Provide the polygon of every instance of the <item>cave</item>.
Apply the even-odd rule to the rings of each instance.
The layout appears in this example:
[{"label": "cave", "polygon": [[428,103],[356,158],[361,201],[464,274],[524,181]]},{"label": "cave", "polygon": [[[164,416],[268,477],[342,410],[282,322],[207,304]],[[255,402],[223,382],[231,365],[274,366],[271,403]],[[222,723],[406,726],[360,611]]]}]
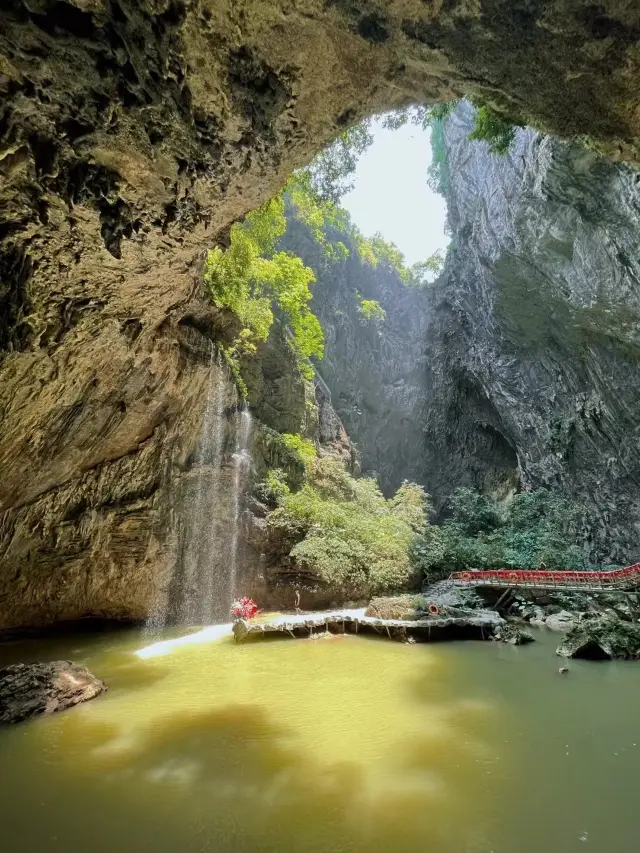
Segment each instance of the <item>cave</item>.
[{"label": "cave", "polygon": [[[474,10],[459,1],[432,10],[424,4],[327,3],[306,13],[282,3],[241,2],[234,11],[211,2],[27,2],[12,0],[0,12],[2,114],[0,127],[3,215],[0,231],[2,286],[0,393],[1,529],[1,628],[80,617],[89,611],[98,616],[140,618],[148,611],[155,573],[162,573],[167,496],[181,476],[201,415],[201,394],[207,365],[189,358],[179,342],[186,317],[196,313],[203,254],[232,223],[275,193],[295,168],[303,165],[341,130],[370,115],[416,103],[431,103],[465,95],[486,99],[519,124],[533,124],[564,138],[588,137],[592,149],[633,166],[638,162],[635,59],[638,15],[628,4],[612,0],[597,9],[590,3],[490,2]],[[487,422],[482,429],[508,449],[503,425]],[[74,529],[66,520],[72,506],[86,507]],[[134,576],[135,603],[128,594]]]},{"label": "cave", "polygon": [[[630,662],[639,659],[637,537],[640,530],[640,251],[640,7],[623,0],[8,0],[0,8],[0,700],[0,825],[12,853],[95,851],[318,853],[508,851],[632,850],[637,839],[637,682]],[[366,229],[347,202],[351,180],[383,133],[413,127],[430,159],[395,184],[427,184],[442,206],[444,245],[409,259],[381,227]],[[603,626],[620,641],[609,655],[592,641],[576,664],[557,667],[576,634]],[[514,589],[528,570],[562,588]],[[371,181],[392,174],[407,150],[397,145]],[[400,221],[402,200],[386,214]]]}]

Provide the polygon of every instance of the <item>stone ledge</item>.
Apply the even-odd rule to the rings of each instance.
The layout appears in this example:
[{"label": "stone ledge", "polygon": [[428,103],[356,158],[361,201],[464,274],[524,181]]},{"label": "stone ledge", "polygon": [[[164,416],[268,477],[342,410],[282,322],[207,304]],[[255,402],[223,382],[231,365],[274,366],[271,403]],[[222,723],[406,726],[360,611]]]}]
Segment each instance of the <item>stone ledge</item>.
[{"label": "stone ledge", "polygon": [[465,614],[439,615],[416,620],[396,619],[385,619],[367,616],[364,608],[352,610],[338,610],[304,614],[275,616],[271,619],[264,617],[257,620],[237,620],[232,627],[236,641],[241,641],[252,635],[264,635],[282,633],[298,638],[312,636],[314,629],[324,628],[325,632],[338,633],[357,633],[361,631],[384,633],[393,638],[404,639],[409,636],[425,641],[454,638],[461,635],[475,635],[483,639],[485,630],[487,639],[505,622],[497,613],[489,611],[471,611]]}]

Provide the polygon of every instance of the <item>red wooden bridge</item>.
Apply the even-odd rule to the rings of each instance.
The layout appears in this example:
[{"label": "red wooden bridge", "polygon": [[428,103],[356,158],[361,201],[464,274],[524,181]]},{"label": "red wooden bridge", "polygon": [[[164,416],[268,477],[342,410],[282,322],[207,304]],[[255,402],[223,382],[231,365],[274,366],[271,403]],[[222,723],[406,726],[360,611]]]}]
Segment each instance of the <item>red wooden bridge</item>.
[{"label": "red wooden bridge", "polygon": [[525,588],[591,592],[622,591],[630,592],[640,590],[640,562],[624,568],[607,571],[564,571],[504,569],[493,571],[467,571],[453,573],[449,579],[453,585],[461,587],[495,587],[509,589],[518,587]]}]

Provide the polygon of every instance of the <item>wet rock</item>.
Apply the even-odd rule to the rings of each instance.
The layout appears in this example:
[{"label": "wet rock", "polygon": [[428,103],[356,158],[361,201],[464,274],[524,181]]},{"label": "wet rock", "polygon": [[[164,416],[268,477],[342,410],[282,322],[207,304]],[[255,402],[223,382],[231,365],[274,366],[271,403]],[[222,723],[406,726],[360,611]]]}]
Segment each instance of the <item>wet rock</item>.
[{"label": "wet rock", "polygon": [[84,667],[68,661],[55,661],[46,663],[16,664],[0,669],[0,724],[8,724],[20,722],[34,717],[60,711],[96,697],[107,689],[105,685]]},{"label": "wet rock", "polygon": [[443,580],[426,586],[423,590],[423,595],[430,602],[434,603],[440,607],[450,607],[477,610],[493,609],[491,603],[483,598],[476,590],[457,587],[447,580]]},{"label": "wet rock", "polygon": [[397,619],[365,615],[365,608],[355,609],[342,609],[309,613],[264,616],[258,620],[237,620],[232,627],[235,640],[241,641],[250,635],[264,635],[278,633],[307,638],[319,628],[324,632],[341,633],[370,631],[403,642],[411,635],[424,641],[435,641],[443,639],[491,639],[503,621],[494,611],[447,612],[416,619]]},{"label": "wet rock", "polygon": [[521,630],[511,623],[506,623],[497,627],[492,638],[497,641],[514,645],[524,645],[535,641],[534,636],[529,632]]},{"label": "wet rock", "polygon": [[640,657],[640,625],[622,621],[614,616],[605,616],[582,621],[569,631],[555,652],[561,656],[567,657],[593,659],[626,659],[635,660]]},{"label": "wet rock", "polygon": [[544,625],[551,630],[556,631],[568,631],[576,625],[577,619],[576,615],[562,609],[559,613],[548,615],[544,621]]}]

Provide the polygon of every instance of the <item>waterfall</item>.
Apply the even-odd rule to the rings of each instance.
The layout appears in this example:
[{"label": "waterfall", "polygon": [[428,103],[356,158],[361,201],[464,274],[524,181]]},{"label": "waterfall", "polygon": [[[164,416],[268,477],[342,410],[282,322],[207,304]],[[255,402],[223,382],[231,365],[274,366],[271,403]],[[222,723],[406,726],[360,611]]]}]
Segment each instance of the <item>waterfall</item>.
[{"label": "waterfall", "polygon": [[240,404],[228,370],[212,346],[209,365],[204,416],[201,431],[191,467],[181,478],[174,500],[174,521],[172,534],[175,550],[171,580],[148,623],[149,627],[156,629],[164,627],[169,621],[187,625],[205,625],[228,620],[232,602],[236,593],[237,576],[240,563],[242,496],[246,489],[252,461],[250,451],[252,420],[248,407]]},{"label": "waterfall", "polygon": [[243,407],[238,413],[236,432],[236,444],[233,456],[232,503],[233,523],[230,550],[230,589],[231,603],[237,594],[236,585],[239,534],[240,528],[240,502],[243,482],[250,470],[251,458],[249,451],[249,445],[252,427],[252,419],[248,407]]},{"label": "waterfall", "polygon": [[197,477],[194,490],[187,502],[185,525],[186,531],[182,560],[182,601],[178,613],[179,621],[190,624],[200,624],[208,622],[216,604],[216,585],[210,563],[216,547],[218,538],[216,510],[220,502],[222,463],[227,426],[225,414],[225,397],[226,373],[222,368],[220,354],[216,355],[212,344],[205,412],[196,458]]}]

